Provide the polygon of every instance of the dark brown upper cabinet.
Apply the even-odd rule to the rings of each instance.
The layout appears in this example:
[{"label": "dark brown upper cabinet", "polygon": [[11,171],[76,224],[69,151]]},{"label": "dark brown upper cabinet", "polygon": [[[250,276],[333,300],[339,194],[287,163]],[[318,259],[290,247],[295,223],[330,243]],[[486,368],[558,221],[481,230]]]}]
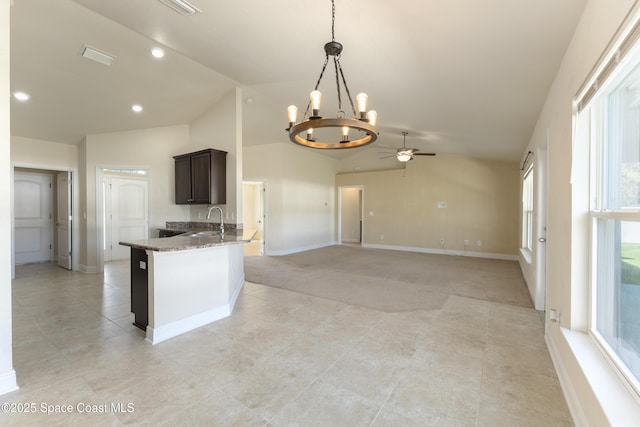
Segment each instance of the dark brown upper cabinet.
[{"label": "dark brown upper cabinet", "polygon": [[182,155],[174,156],[175,162],[175,204],[226,204],[226,152],[213,149],[208,149]]}]

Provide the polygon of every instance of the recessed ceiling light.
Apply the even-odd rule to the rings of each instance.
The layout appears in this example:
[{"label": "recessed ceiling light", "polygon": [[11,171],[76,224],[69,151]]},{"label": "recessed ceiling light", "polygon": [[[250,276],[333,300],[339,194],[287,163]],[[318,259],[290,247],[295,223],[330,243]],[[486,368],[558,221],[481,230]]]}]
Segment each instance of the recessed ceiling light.
[{"label": "recessed ceiling light", "polygon": [[17,91],[13,93],[14,98],[20,101],[26,101],[30,99],[30,95],[24,92],[20,91]]},{"label": "recessed ceiling light", "polygon": [[138,104],[133,104],[131,108],[133,112],[139,113],[143,111],[143,107],[142,106]]},{"label": "recessed ceiling light", "polygon": [[165,51],[162,49],[158,47],[155,47],[151,49],[151,54],[156,58],[163,58],[165,54]]}]

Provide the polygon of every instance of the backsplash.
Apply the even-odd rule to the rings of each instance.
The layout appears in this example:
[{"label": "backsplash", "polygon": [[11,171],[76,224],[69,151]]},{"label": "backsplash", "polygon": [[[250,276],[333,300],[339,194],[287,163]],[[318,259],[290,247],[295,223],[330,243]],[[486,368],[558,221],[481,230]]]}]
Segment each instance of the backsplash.
[{"label": "backsplash", "polygon": [[[220,230],[220,223],[187,221],[185,222],[174,222],[166,221],[166,228],[170,230]],[[224,225],[225,231],[236,230],[242,230],[243,227],[242,224],[228,223],[230,224],[225,223]]]}]

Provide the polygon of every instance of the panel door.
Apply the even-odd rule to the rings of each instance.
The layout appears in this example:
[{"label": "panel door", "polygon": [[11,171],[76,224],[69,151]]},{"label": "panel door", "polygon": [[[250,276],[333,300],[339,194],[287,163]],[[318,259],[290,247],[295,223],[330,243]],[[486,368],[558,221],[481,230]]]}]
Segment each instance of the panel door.
[{"label": "panel door", "polygon": [[175,204],[188,204],[192,202],[191,187],[191,161],[189,156],[175,158]]},{"label": "panel door", "polygon": [[147,199],[148,187],[147,179],[143,179],[111,177],[111,201],[110,205],[111,209],[110,215],[111,223],[111,240],[110,245],[112,261],[124,259],[128,259],[130,254],[129,247],[119,245],[119,241],[125,241],[148,239],[148,203]]},{"label": "panel door", "polygon": [[206,204],[211,203],[211,154],[207,152],[191,156],[191,181],[193,204]]},{"label": "panel door", "polygon": [[30,263],[52,261],[53,224],[52,217],[53,206],[52,185],[52,176],[44,174],[18,172],[14,173],[14,208],[15,230],[15,265]]}]

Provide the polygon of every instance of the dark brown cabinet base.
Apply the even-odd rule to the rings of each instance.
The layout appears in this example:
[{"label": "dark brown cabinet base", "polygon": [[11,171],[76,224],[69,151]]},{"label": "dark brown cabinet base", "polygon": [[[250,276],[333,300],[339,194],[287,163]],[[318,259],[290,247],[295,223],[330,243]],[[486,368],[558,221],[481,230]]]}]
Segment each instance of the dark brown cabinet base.
[{"label": "dark brown cabinet base", "polygon": [[147,264],[148,260],[146,251],[142,249],[137,249],[132,247],[131,250],[131,310],[134,315],[134,322],[132,324],[145,331],[148,324],[148,283]]}]

